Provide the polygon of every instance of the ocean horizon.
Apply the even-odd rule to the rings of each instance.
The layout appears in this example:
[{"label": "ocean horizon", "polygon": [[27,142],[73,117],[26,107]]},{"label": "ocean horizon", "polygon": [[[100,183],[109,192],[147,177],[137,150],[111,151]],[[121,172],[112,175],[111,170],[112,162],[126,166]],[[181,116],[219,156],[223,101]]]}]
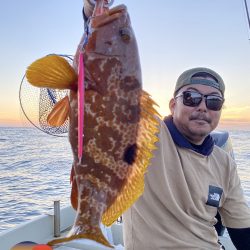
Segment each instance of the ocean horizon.
[{"label": "ocean horizon", "polygon": [[[250,121],[248,120],[238,119],[240,120],[232,119],[221,119],[219,124],[216,130],[221,130],[232,131],[239,130],[250,131]],[[14,128],[34,128],[34,126],[29,122],[27,120],[25,116],[21,110],[20,112],[20,120],[13,120],[9,119],[3,120],[5,119],[0,119],[0,128],[2,127],[9,128],[13,127]],[[33,122],[35,121],[34,119]]]}]

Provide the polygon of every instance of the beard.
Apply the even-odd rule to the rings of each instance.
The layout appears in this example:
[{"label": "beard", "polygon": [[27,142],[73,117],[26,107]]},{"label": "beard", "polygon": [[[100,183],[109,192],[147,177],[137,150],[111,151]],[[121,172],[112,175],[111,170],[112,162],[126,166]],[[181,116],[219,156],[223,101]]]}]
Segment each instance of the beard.
[{"label": "beard", "polygon": [[212,129],[211,130],[211,126],[212,120],[206,114],[202,113],[197,113],[199,114],[192,114],[189,118],[190,121],[195,121],[197,124],[198,125],[194,127],[192,126],[186,129],[189,131],[186,135],[189,140],[195,144],[201,144],[204,140],[210,133]]}]

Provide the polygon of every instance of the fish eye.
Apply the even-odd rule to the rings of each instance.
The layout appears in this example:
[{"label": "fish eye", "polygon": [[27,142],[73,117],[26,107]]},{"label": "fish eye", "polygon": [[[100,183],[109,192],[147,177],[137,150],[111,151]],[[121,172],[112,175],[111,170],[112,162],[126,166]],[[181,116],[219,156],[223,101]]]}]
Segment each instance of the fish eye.
[{"label": "fish eye", "polygon": [[121,37],[124,42],[129,42],[131,38],[131,32],[129,28],[125,27],[123,28],[121,28],[119,32]]}]

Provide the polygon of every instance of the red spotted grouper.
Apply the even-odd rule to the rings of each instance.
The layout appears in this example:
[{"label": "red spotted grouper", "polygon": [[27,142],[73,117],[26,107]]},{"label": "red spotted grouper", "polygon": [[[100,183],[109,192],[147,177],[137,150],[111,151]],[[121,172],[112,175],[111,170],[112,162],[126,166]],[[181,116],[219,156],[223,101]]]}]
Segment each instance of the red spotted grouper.
[{"label": "red spotted grouper", "polygon": [[[110,226],[126,209],[130,207],[143,192],[144,184],[144,175],[152,155],[151,151],[155,148],[154,144],[157,140],[156,134],[158,130],[157,113],[154,107],[155,103],[146,92],[142,90],[142,84],[140,64],[136,39],[130,21],[126,6],[120,5],[111,9],[105,9],[97,14],[98,8],[96,8],[89,24],[89,34],[84,34],[84,37],[80,43],[74,61],[74,68],[63,58],[55,55],[51,55],[37,60],[28,67],[26,74],[28,80],[33,86],[60,89],[70,89],[70,95],[59,101],[49,115],[47,120],[50,126],[61,126],[69,115],[70,120],[69,139],[72,149],[74,158],[71,175],[72,188],[71,195],[71,202],[77,213],[74,224],[70,232],[66,237],[55,240],[48,244],[52,245],[79,238],[86,238],[94,240],[107,246],[111,246],[102,233],[100,227],[101,222]],[[78,157],[78,121],[77,80],[78,54],[83,48],[85,97],[84,110],[84,130],[82,158],[80,163]],[[83,40],[88,36],[87,44],[83,47]]]}]

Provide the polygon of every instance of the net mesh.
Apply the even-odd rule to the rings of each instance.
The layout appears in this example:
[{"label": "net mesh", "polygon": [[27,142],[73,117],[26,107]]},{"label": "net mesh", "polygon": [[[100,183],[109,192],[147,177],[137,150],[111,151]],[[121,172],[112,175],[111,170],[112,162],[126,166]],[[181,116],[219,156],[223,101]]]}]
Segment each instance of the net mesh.
[{"label": "net mesh", "polygon": [[[69,128],[69,118],[65,121],[63,125],[56,127],[49,126],[47,122],[47,118],[56,103],[62,99],[67,95],[69,95],[69,90],[64,90],[44,88],[38,88],[31,85],[28,81],[25,74],[21,82],[19,93],[19,98],[21,109],[25,116],[31,124],[40,130],[48,134],[58,136],[66,136]],[[67,59],[72,65],[72,57],[70,56],[61,55]]]}]

